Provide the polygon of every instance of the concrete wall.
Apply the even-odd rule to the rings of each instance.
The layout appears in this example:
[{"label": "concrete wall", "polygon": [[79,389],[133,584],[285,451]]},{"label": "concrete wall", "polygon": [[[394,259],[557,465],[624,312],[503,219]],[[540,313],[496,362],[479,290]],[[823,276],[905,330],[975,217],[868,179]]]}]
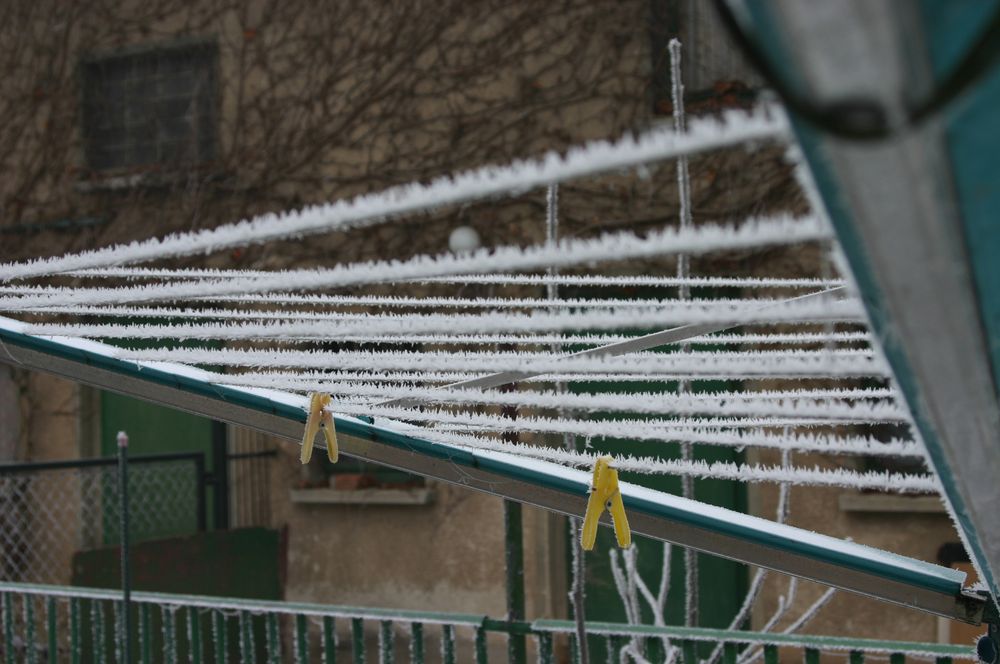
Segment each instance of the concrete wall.
[{"label": "concrete wall", "polygon": [[[942,544],[958,540],[955,529],[944,511],[928,513],[922,500],[893,495],[889,506],[896,511],[850,511],[841,507],[841,496],[860,497],[863,506],[865,494],[837,488],[793,487],[791,491],[789,524],[840,538],[851,538],[856,542],[933,563],[938,563],[937,553]],[[921,612],[891,605],[877,600],[839,591],[816,615],[802,632],[864,638],[933,641],[938,639],[938,618]],[[789,577],[772,574],[754,610],[752,623],[755,628],[766,624],[777,609],[779,596],[788,596]],[[799,582],[792,606],[777,627],[783,628],[798,618],[827,588],[811,582]],[[759,485],[751,489],[750,509],[762,517],[774,518],[778,492],[775,486]],[[797,465],[833,468],[844,466],[816,456],[796,455],[794,461]],[[781,463],[775,455],[760,454],[755,456],[761,463]]]}]

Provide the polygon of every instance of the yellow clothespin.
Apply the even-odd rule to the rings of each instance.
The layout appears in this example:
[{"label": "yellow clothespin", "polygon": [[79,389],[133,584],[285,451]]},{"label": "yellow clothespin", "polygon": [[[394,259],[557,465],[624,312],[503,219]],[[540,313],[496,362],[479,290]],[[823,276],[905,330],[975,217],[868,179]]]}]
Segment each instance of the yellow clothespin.
[{"label": "yellow clothespin", "polygon": [[599,520],[606,508],[611,514],[618,544],[622,548],[628,548],[631,543],[631,535],[619,487],[617,470],[611,467],[612,460],[610,456],[597,457],[594,467],[592,484],[586,512],[581,533],[581,545],[584,550],[592,550],[595,543]]},{"label": "yellow clothespin", "polygon": [[329,460],[334,463],[338,461],[339,452],[334,421],[331,413],[325,410],[330,403],[331,395],[317,392],[311,395],[309,412],[301,448],[300,458],[301,464],[306,464],[310,461],[315,437],[319,430],[323,431],[326,443]]}]

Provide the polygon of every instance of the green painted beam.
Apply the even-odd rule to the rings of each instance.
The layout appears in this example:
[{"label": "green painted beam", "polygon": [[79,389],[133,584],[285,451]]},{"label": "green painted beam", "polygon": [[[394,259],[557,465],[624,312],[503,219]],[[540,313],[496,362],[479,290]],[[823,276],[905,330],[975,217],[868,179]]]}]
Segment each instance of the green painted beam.
[{"label": "green painted beam", "polygon": [[[941,111],[941,117],[916,127],[900,127],[897,135],[887,140],[860,143],[840,139],[792,114],[792,124],[883,351],[892,368],[966,546],[993,597],[1000,596],[1000,519],[995,506],[1000,497],[1000,408],[1000,260],[1000,226],[997,222],[1000,205],[1000,138],[995,119],[1000,99],[1000,64]],[[754,39],[787,83],[801,94],[825,102],[882,88],[877,100],[890,117],[906,117],[907,108],[941,82],[984,30],[1000,6],[998,0],[959,0],[880,4],[869,15],[840,13],[834,39],[827,18],[786,0],[749,4]],[[893,64],[900,53],[906,55],[905,69]],[[847,39],[861,46],[844,50]]]},{"label": "green painted beam", "polygon": [[[622,483],[623,500],[635,532],[931,612],[974,623],[980,621],[985,601],[962,593],[964,573],[731,511]],[[275,392],[273,399],[254,392],[210,384],[207,373],[184,367],[172,370],[114,359],[105,345],[84,340],[71,343],[33,337],[17,331],[18,322],[0,318],[1,359],[186,410],[257,429],[292,440],[299,440],[305,419],[304,398]],[[589,490],[590,474],[543,462],[486,451],[476,451],[428,441],[401,431],[386,429],[355,419],[337,417],[336,426],[344,453],[572,515],[583,514]]]},{"label": "green painted beam", "polygon": [[[646,638],[668,637],[669,639],[754,645],[770,645],[850,652],[856,650],[872,653],[895,653],[918,654],[939,657],[971,658],[974,654],[971,646],[930,643],[866,639],[798,634],[769,633],[676,626],[628,625],[616,623],[586,622],[587,632],[594,635],[636,636]],[[571,634],[575,632],[575,622],[562,620],[536,620],[530,624],[535,632]]]}]

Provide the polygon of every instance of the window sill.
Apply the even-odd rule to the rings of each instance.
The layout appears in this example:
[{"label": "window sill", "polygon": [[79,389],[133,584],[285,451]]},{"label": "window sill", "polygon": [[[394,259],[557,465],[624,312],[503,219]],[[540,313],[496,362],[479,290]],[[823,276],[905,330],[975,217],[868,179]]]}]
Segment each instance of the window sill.
[{"label": "window sill", "polygon": [[843,512],[870,513],[908,513],[931,514],[946,514],[946,509],[938,496],[905,496],[851,493],[842,493],[838,498],[839,509]]},{"label": "window sill", "polygon": [[297,504],[379,505],[402,506],[421,506],[428,505],[434,502],[434,491],[430,488],[408,488],[404,489],[372,488],[353,490],[341,490],[322,488],[315,489],[295,489],[290,491],[291,502]]}]

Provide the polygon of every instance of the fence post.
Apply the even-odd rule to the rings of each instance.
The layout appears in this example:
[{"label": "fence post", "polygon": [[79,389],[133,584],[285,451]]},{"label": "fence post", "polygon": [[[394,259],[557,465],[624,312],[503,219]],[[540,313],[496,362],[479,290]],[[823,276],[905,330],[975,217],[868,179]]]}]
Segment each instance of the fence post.
[{"label": "fence post", "polygon": [[[507,619],[512,622],[524,620],[525,603],[522,517],[522,506],[518,503],[508,500],[504,500],[506,571]],[[526,660],[526,640],[524,635],[511,632],[508,636],[508,656],[511,664],[524,664]]]},{"label": "fence post", "polygon": [[129,504],[128,500],[127,461],[128,435],[124,430],[117,433],[120,511],[121,564],[121,572],[123,596],[123,602],[121,626],[121,632],[118,636],[125,662],[131,662],[132,644],[130,624],[130,596],[131,592],[130,581],[129,554]]}]

